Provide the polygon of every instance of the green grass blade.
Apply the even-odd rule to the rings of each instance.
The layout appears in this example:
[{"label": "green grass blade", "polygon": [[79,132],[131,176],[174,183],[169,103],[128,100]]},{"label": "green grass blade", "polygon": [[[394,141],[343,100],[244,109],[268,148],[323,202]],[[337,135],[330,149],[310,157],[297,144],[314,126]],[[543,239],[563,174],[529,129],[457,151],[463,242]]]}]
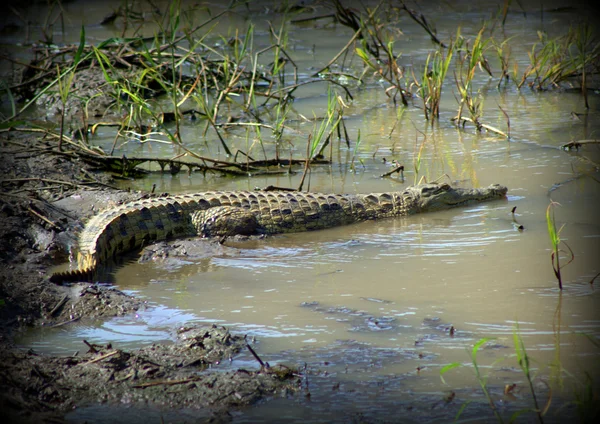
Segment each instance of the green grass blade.
[{"label": "green grass blade", "polygon": [[455,416],[454,421],[458,421],[458,420],[466,408],[471,402],[470,400],[462,404],[457,413]]},{"label": "green grass blade", "polygon": [[82,25],[80,33],[80,42],[77,50],[74,57],[74,64],[76,67],[81,58],[85,44],[85,29],[83,25]]},{"label": "green grass blade", "polygon": [[475,359],[478,351],[482,345],[493,339],[489,338],[483,338],[476,342],[472,349],[472,358]]},{"label": "green grass blade", "polygon": [[546,216],[548,232],[554,249],[560,243],[560,239],[557,230],[556,232],[556,227],[554,219],[553,209],[553,202],[548,207],[546,212]]},{"label": "green grass blade", "polygon": [[446,365],[440,369],[439,374],[440,372],[440,377],[441,379],[444,384],[447,384],[443,376],[445,373],[451,370],[459,367],[463,365],[462,364],[458,362],[454,362]]},{"label": "green grass blade", "polygon": [[[4,89],[6,92],[8,99],[9,103],[10,101],[12,115],[10,116],[16,116],[16,101],[11,90],[9,85],[3,80],[0,80],[0,88]],[[21,121],[19,122],[23,122],[25,121]]]},{"label": "green grass blade", "polygon": [[29,122],[22,120],[18,120],[20,121],[9,121],[1,122],[0,125],[0,130],[4,130],[9,128],[16,127],[23,125],[25,125]]}]

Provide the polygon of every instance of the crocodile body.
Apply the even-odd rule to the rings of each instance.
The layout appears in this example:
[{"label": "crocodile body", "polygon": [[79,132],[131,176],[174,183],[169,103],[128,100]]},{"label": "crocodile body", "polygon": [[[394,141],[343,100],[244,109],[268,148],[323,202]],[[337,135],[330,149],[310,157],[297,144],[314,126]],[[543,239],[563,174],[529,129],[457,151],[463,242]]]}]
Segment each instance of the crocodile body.
[{"label": "crocodile body", "polygon": [[156,241],[192,236],[208,237],[217,236],[289,233],[322,229],[364,221],[445,209],[505,197],[508,188],[498,185],[475,189],[452,188],[447,184],[421,184],[398,192],[362,194],[332,194],[274,191],[270,192],[228,191],[218,191],[162,197],[135,201],[105,210],[92,218],[85,227],[79,238],[77,270],[52,274],[51,281],[58,282],[91,279],[98,268],[119,255],[142,247]]}]

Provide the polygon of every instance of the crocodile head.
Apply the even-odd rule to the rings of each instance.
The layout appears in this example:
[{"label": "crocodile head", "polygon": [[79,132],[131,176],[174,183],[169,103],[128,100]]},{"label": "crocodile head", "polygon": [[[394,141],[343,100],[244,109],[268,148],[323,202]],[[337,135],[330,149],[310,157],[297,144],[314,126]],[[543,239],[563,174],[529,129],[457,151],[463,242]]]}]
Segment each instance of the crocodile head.
[{"label": "crocodile head", "polygon": [[445,183],[440,184],[423,184],[408,188],[411,192],[410,195],[415,199],[417,207],[420,212],[433,211],[448,209],[455,207],[468,205],[474,203],[504,198],[507,192],[507,188],[503,186],[495,184],[482,188],[454,188]]}]

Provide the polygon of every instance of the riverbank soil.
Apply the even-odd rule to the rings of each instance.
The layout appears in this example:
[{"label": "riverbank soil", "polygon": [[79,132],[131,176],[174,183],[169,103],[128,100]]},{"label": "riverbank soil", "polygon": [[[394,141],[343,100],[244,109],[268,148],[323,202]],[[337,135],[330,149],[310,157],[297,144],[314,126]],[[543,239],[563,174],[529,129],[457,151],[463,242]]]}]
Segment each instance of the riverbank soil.
[{"label": "riverbank soil", "polygon": [[70,247],[75,246],[78,230],[99,208],[141,198],[142,193],[111,189],[112,177],[96,172],[78,158],[52,153],[51,145],[38,137],[15,132],[3,132],[0,140],[2,185],[0,207],[0,408],[11,422],[60,422],[66,413],[82,405],[105,403],[119,405],[152,405],[157,407],[202,409],[216,415],[224,415],[232,407],[248,405],[272,395],[284,395],[294,390],[297,378],[291,370],[275,367],[249,371],[241,369],[227,372],[211,372],[221,363],[247,347],[243,336],[231,334],[223,327],[194,327],[179,329],[173,344],[157,345],[134,351],[126,351],[110,346],[91,346],[85,355],[61,357],[45,355],[16,348],[12,342],[14,335],[25,328],[33,326],[67,326],[73,322],[90,322],[133,313],[144,306],[143,302],[107,285],[86,283],[77,283],[66,286],[56,285],[48,281],[53,265],[69,262]]}]

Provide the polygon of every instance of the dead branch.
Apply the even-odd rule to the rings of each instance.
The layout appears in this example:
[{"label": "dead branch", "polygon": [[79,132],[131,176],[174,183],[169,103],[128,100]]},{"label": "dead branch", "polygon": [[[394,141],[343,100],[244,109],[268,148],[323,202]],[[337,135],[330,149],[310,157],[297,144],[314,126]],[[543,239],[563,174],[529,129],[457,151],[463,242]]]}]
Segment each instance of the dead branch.
[{"label": "dead branch", "polygon": [[587,140],[583,140],[573,141],[560,146],[561,149],[566,150],[576,149],[579,150],[583,145],[594,144],[600,144],[600,140],[596,139],[591,139]]}]

